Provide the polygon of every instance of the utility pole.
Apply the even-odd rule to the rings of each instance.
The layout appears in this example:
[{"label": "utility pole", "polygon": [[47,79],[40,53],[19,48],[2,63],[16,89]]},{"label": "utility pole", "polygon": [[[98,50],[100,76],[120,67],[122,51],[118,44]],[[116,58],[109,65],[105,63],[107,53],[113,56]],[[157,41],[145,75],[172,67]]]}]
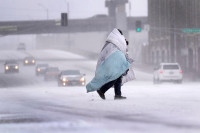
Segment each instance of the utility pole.
[{"label": "utility pole", "polygon": [[176,35],[175,30],[176,26],[176,22],[175,18],[176,20],[175,16],[176,18],[175,13],[176,15],[175,10],[176,3],[173,2],[175,1],[170,1],[172,2],[171,5],[171,13],[170,13],[171,15],[170,28],[172,32],[170,32],[170,60],[171,62],[175,62],[176,60],[176,53],[175,55],[176,51],[175,53],[176,49],[176,45],[175,47],[176,43]]}]

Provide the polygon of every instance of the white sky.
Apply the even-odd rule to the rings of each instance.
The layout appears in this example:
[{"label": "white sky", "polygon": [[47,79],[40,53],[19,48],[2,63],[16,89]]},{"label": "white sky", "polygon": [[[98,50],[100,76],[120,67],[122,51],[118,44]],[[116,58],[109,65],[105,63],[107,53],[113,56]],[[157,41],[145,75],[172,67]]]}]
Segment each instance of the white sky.
[{"label": "white sky", "polygon": [[[0,21],[21,20],[30,20],[47,19],[47,11],[49,15],[49,19],[59,19],[60,17],[60,13],[63,12],[67,12],[67,3],[69,3],[69,17],[72,18],[85,18],[90,17],[97,14],[107,14],[107,8],[105,8],[105,0],[0,0]],[[128,0],[131,4],[131,12],[129,12],[129,7],[127,4],[127,11],[128,17],[131,13],[131,16],[147,16],[147,1],[149,0]]]}]

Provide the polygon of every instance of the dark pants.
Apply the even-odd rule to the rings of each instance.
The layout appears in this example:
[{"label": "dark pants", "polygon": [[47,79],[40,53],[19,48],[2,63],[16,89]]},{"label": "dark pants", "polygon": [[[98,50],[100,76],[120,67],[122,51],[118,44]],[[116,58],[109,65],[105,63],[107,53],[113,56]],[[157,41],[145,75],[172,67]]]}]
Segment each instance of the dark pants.
[{"label": "dark pants", "polygon": [[122,77],[121,75],[118,79],[111,81],[107,83],[100,88],[100,90],[103,94],[114,85],[115,96],[116,95],[121,96],[121,89]]}]

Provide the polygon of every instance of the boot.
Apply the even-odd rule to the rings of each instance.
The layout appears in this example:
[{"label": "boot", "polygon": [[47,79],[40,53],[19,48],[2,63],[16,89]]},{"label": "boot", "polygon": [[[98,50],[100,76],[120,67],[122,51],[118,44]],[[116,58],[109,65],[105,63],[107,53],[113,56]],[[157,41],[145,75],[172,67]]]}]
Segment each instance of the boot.
[{"label": "boot", "polygon": [[105,100],[105,96],[104,93],[101,92],[101,90],[97,90],[97,92],[102,99]]},{"label": "boot", "polygon": [[114,98],[115,100],[119,100],[126,99],[126,97],[118,95],[115,95]]}]

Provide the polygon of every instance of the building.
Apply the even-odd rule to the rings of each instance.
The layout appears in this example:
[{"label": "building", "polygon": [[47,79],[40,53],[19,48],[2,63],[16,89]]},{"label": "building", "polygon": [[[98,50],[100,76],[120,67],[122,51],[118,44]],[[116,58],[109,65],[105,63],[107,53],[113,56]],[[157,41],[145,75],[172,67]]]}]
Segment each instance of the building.
[{"label": "building", "polygon": [[198,29],[200,29],[200,0],[148,0],[148,21],[150,25],[149,38],[149,44],[146,49],[148,49],[148,60],[146,57],[146,63],[154,64],[155,65],[161,62],[179,62],[185,72],[196,73],[198,72],[200,75],[200,33]]}]

